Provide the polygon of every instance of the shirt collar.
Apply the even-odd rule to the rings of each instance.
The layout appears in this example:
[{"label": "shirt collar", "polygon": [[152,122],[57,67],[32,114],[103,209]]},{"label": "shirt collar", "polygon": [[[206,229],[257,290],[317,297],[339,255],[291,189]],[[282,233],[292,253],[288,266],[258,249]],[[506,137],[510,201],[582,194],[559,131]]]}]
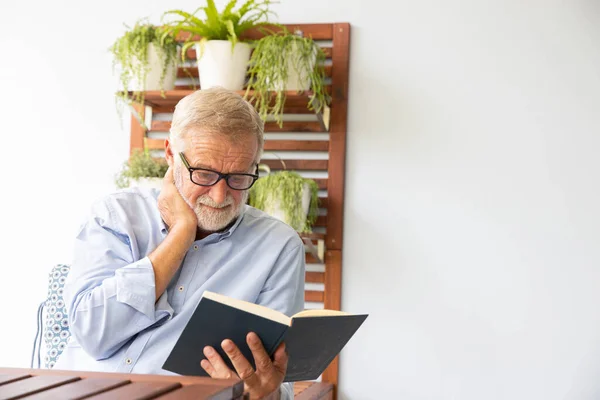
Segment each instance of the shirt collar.
[{"label": "shirt collar", "polygon": [[232,235],[233,233],[237,228],[241,222],[245,213],[247,210],[248,206],[244,204],[242,207],[240,214],[237,218],[235,222],[228,230],[222,232],[218,232],[219,240],[221,240],[228,237]]}]

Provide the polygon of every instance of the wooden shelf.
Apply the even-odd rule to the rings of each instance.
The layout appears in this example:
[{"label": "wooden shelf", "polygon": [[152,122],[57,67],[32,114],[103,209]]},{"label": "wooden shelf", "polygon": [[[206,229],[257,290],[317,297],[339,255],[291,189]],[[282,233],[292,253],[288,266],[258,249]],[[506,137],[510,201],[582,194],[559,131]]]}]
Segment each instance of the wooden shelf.
[{"label": "wooden shelf", "polygon": [[[160,91],[146,91],[144,94],[144,104],[151,107],[158,107],[162,109],[174,107],[181,99],[195,91],[195,90],[187,89],[189,90],[175,90],[162,92]],[[305,109],[304,113],[312,113],[307,107],[309,100],[310,92],[299,93],[294,91],[286,91],[286,101],[285,108],[296,109]],[[235,91],[242,96],[246,94],[245,90]],[[134,92],[129,92],[130,99],[134,94]],[[252,94],[254,92],[251,91],[248,93]]]}]

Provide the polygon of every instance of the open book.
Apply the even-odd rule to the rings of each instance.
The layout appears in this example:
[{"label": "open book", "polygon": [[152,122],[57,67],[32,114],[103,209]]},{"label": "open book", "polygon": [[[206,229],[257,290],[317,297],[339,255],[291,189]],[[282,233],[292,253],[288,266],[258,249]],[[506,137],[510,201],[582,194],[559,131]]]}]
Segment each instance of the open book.
[{"label": "open book", "polygon": [[228,357],[221,347],[221,342],[225,339],[231,339],[250,363],[255,367],[253,355],[246,342],[246,337],[249,332],[255,332],[261,340],[267,352],[271,357],[281,342],[285,342],[289,358],[285,382],[317,379],[359,328],[368,315],[355,315],[333,310],[305,310],[290,317],[269,308],[211,292],[206,291],[163,366],[167,370],[178,374],[208,376],[199,364],[204,357],[203,348],[211,345],[221,356],[231,369],[235,371]]}]

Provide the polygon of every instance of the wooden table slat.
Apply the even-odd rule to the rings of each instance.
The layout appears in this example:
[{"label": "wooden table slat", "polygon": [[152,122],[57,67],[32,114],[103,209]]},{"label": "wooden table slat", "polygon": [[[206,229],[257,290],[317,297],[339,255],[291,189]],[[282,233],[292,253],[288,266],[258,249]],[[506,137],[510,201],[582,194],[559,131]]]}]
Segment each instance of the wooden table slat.
[{"label": "wooden table slat", "polygon": [[89,378],[87,379],[83,379],[48,390],[36,394],[27,398],[27,400],[42,400],[67,399],[82,399],[105,392],[130,383],[128,380],[100,378]]},{"label": "wooden table slat", "polygon": [[2,385],[6,384],[20,380],[31,377],[31,375],[25,374],[12,375],[6,374],[0,374],[0,385]]},{"label": "wooden table slat", "polygon": [[181,384],[174,382],[134,382],[127,385],[119,387],[115,389],[107,391],[95,396],[89,397],[86,399],[101,400],[123,399],[134,400],[142,400],[151,399],[172,391],[181,387]]},{"label": "wooden table slat", "polygon": [[68,383],[81,379],[75,376],[35,376],[33,377],[17,381],[4,385],[0,386],[0,399],[2,400],[15,399],[40,392],[46,390]]},{"label": "wooden table slat", "polygon": [[230,388],[224,388],[221,386],[193,385],[187,385],[157,398],[160,400],[230,400],[232,399]]}]

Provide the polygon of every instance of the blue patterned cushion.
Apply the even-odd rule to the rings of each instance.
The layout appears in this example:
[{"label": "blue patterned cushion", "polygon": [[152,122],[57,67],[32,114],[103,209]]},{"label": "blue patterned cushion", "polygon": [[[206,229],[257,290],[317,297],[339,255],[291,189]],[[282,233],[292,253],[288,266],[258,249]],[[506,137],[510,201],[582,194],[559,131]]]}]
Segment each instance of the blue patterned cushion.
[{"label": "blue patterned cushion", "polygon": [[63,290],[66,278],[70,270],[69,266],[63,264],[59,264],[53,267],[49,275],[48,296],[44,306],[46,313],[46,317],[43,335],[46,347],[46,354],[44,358],[44,364],[45,368],[53,368],[58,358],[66,347],[70,334],[67,314],[63,297]]}]

